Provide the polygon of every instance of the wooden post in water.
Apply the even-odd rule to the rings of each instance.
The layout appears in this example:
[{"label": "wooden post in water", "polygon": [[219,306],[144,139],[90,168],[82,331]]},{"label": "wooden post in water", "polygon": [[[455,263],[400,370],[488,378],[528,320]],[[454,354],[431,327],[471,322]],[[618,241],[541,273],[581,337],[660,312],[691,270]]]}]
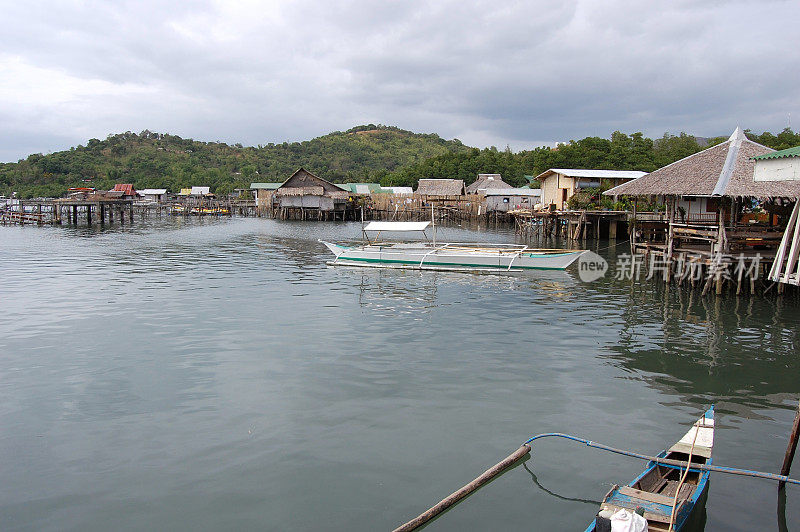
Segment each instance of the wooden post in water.
[{"label": "wooden post in water", "polygon": [[[800,436],[800,403],[799,401],[792,431],[790,435],[789,441],[780,475],[788,476],[790,469]],[[785,482],[779,482],[779,490],[783,490],[785,487]]]},{"label": "wooden post in water", "polygon": [[531,448],[529,444],[524,444],[513,453],[500,462],[493,466],[471,482],[447,497],[417,517],[395,529],[393,532],[406,532],[415,530],[459,502],[466,497],[493,479],[509,467],[517,462],[530,452]]},{"label": "wooden post in water", "polygon": [[664,282],[669,284],[671,280],[672,266],[672,258],[674,246],[674,232],[675,214],[677,202],[677,197],[673,197],[667,197],[668,221],[668,231],[665,255],[664,258],[665,265],[664,276]]}]

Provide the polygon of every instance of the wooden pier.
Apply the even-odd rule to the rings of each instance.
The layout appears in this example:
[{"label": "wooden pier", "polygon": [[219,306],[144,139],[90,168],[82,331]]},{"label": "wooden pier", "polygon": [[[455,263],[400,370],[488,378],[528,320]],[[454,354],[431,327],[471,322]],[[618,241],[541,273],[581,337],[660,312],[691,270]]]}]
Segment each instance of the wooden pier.
[{"label": "wooden pier", "polygon": [[132,223],[134,218],[133,205],[133,200],[127,199],[116,199],[108,198],[98,195],[94,197],[90,196],[83,198],[65,198],[52,200],[51,223],[56,224],[62,224],[66,213],[67,221],[77,226],[80,217],[85,222],[87,226],[91,226],[95,220],[100,225],[114,223],[115,213],[119,223],[124,224],[127,215],[128,220]]},{"label": "wooden pier", "polygon": [[130,222],[168,215],[194,216],[217,215],[258,216],[255,201],[230,199],[218,200],[193,198],[171,203],[140,203],[129,199],[109,198],[99,195],[95,197],[25,200],[20,200],[15,204],[0,211],[0,225],[60,225],[66,223],[74,225],[84,224],[88,226]]},{"label": "wooden pier", "polygon": [[541,239],[556,238],[570,240],[603,239],[616,240],[620,234],[620,230],[627,231],[629,213],[625,211],[593,211],[582,210],[578,211],[513,211],[509,214],[513,216],[516,233],[526,238],[537,238]]}]

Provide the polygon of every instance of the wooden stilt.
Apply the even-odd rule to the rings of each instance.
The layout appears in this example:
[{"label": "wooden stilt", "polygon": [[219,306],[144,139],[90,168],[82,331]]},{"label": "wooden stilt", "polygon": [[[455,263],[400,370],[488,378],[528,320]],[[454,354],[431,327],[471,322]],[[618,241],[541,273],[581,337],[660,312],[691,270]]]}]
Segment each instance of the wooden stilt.
[{"label": "wooden stilt", "polygon": [[[784,461],[781,470],[781,475],[785,476],[789,476],[790,469],[800,436],[800,403],[798,403],[798,409],[794,421],[792,431],[790,435],[789,442],[785,455]],[[779,482],[779,490],[783,490],[785,487],[785,482]]]}]

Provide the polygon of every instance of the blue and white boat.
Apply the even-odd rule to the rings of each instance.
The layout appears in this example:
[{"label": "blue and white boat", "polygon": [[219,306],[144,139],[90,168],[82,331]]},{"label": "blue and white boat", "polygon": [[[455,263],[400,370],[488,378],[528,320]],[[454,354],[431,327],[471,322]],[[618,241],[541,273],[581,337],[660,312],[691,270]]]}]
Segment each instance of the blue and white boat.
[{"label": "blue and white boat", "polygon": [[580,257],[584,250],[553,249],[535,249],[525,245],[482,243],[436,243],[435,233],[432,241],[406,242],[381,242],[377,239],[385,232],[420,232],[424,234],[431,222],[370,222],[363,230],[366,242],[362,244],[348,245],[336,244],[320,240],[335,256],[335,260],[328,262],[329,265],[342,265],[437,270],[506,272],[541,269],[554,270],[563,270]]},{"label": "blue and white boat", "polygon": [[[687,522],[698,503],[707,493],[710,472],[689,467],[688,473],[684,467],[650,461],[643,473],[626,486],[614,486],[604,498],[598,517],[587,527],[586,532],[599,532],[604,529],[602,521],[622,509],[632,513],[638,509],[642,511],[649,531],[680,531]],[[686,462],[693,464],[711,464],[714,432],[714,410],[712,406],[675,445],[659,454],[656,458]]]}]

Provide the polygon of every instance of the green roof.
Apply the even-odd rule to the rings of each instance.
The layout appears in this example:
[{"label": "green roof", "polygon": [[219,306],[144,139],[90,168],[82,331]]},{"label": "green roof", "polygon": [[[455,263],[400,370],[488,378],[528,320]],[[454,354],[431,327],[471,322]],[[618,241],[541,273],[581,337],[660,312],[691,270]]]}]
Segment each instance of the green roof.
[{"label": "green roof", "polygon": [[800,146],[794,147],[761,155],[753,157],[754,160],[758,160],[775,159],[793,157],[800,157]]},{"label": "green roof", "polygon": [[345,184],[338,184],[336,185],[352,193],[359,193],[363,194],[370,193],[376,193],[381,192],[381,185],[377,183],[347,183]]},{"label": "green roof", "polygon": [[282,182],[269,182],[265,183],[251,183],[250,188],[251,190],[255,189],[276,190],[281,186]]}]

